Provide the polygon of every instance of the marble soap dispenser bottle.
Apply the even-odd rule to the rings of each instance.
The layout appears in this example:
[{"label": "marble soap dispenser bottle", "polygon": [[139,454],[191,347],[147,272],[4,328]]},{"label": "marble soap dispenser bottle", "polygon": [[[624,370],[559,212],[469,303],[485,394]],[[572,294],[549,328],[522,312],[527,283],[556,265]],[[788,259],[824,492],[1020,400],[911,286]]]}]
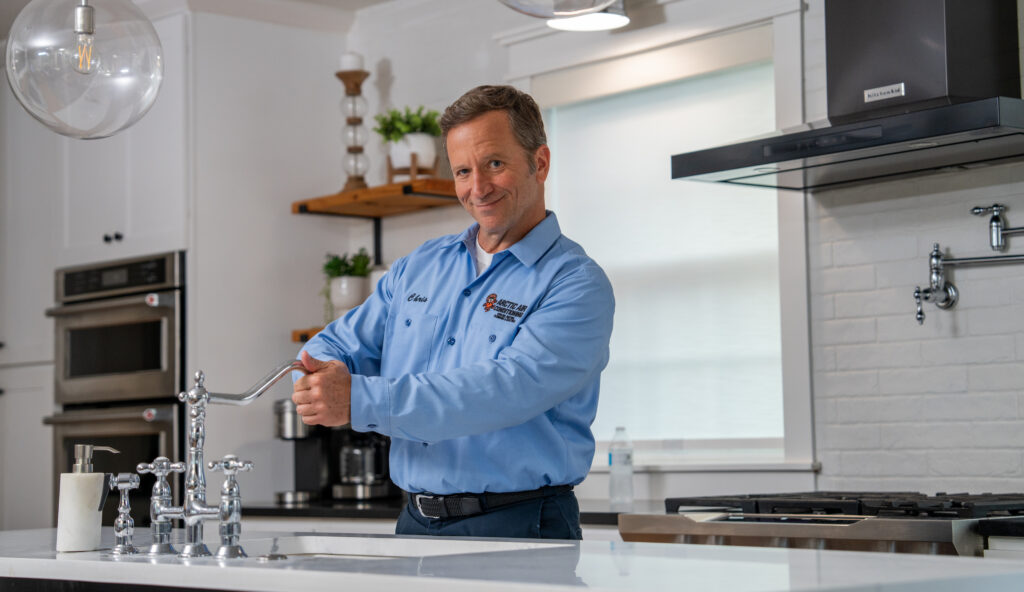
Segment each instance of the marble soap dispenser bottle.
[{"label": "marble soap dispenser bottle", "polygon": [[75,461],[71,473],[60,474],[57,527],[56,550],[60,552],[81,551],[92,551],[100,548],[101,522],[102,507],[108,491],[105,474],[93,472],[92,457],[94,451],[120,452],[110,447],[85,444],[75,444],[74,449]]}]

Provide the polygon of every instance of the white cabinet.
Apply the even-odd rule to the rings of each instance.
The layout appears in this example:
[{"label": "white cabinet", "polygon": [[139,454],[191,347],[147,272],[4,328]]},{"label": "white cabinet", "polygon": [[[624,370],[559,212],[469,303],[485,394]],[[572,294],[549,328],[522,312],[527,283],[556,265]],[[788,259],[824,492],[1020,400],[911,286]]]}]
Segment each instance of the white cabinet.
[{"label": "white cabinet", "polygon": [[2,84],[0,90],[0,159],[3,169],[0,173],[0,344],[0,366],[53,360],[53,321],[44,316],[44,310],[54,302],[53,270],[55,266],[56,225],[56,207],[63,192],[63,177],[53,167],[62,139],[34,120],[15,99],[7,84]]},{"label": "white cabinet", "polygon": [[53,364],[42,364],[0,369],[0,441],[0,530],[52,527],[53,512],[53,449],[52,428],[43,425],[42,419],[54,413]]},{"label": "white cabinet", "polygon": [[63,176],[66,180],[62,200],[62,224],[58,262],[62,266],[142,255],[185,248],[189,178],[187,162],[187,15],[179,14],[153,21],[163,47],[164,77],[158,97],[150,112],[132,127],[109,138],[85,141],[62,138]]}]

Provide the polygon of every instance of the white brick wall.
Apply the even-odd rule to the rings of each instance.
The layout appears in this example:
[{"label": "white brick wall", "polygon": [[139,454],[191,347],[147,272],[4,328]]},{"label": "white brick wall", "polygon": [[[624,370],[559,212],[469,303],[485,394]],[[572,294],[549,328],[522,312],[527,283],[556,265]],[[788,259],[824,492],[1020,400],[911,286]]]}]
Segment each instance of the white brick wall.
[{"label": "white brick wall", "polygon": [[[813,368],[817,454],[823,465],[818,488],[935,491],[1024,491],[1024,277],[1024,264],[950,270],[950,276],[960,291],[962,301],[950,312],[925,303],[926,323],[920,327],[914,320],[913,288],[928,281],[928,253],[937,241],[950,257],[989,255],[987,219],[970,216],[969,207],[997,202],[1008,204],[1007,220],[1010,226],[1024,226],[1024,180],[1024,164],[1009,164],[967,172],[958,172],[821,192],[808,197]],[[1024,253],[1024,237],[1009,237],[1009,253]]]}]

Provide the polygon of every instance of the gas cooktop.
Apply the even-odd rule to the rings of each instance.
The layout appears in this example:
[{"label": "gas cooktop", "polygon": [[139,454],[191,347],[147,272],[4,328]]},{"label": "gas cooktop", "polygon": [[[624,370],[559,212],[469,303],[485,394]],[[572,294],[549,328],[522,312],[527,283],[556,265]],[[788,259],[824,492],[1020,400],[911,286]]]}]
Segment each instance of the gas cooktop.
[{"label": "gas cooktop", "polygon": [[979,518],[1024,515],[1024,493],[978,494],[941,492],[934,495],[928,495],[917,492],[883,492],[820,491],[812,492],[686,497],[665,499],[666,511],[671,514],[694,509],[714,509],[747,515],[827,515],[872,516],[891,518]]}]

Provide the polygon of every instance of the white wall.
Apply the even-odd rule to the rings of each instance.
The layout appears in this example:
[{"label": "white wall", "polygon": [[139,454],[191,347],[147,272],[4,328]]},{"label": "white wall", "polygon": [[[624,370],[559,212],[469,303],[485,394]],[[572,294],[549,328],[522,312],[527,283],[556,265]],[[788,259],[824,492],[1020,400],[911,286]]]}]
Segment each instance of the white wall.
[{"label": "white wall", "polygon": [[[350,227],[363,223],[328,217],[291,215],[290,202],[337,192],[343,184],[340,101],[344,89],[334,75],[345,40],[341,33],[320,32],[210,13],[193,13],[194,154],[194,230],[190,246],[187,372],[204,369],[210,391],[241,393],[281,362],[294,357],[300,346],[290,341],[291,330],[323,323],[322,266],[326,250],[347,250]],[[240,477],[244,500],[271,500],[274,492],[293,488],[292,444],[273,438],[273,401],[291,396],[290,381],[286,379],[248,407],[209,406],[205,454],[208,461],[230,453],[255,461],[255,471]],[[221,478],[211,474],[208,487],[215,498]]]}]

